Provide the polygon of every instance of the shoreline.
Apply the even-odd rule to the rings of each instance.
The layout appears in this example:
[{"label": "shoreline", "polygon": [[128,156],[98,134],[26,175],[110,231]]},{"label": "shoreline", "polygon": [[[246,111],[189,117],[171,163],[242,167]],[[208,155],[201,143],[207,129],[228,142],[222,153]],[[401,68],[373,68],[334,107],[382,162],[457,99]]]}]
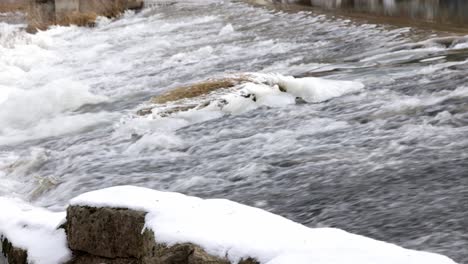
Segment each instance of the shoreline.
[{"label": "shoreline", "polygon": [[289,12],[312,12],[327,16],[327,17],[345,19],[351,19],[356,22],[361,23],[368,23],[394,26],[399,27],[412,27],[424,30],[433,30],[438,32],[451,34],[455,33],[460,34],[468,34],[468,28],[453,24],[443,24],[436,22],[425,21],[420,19],[413,19],[406,17],[397,16],[393,17],[367,13],[336,8],[332,10],[323,8],[298,4],[274,3],[268,0],[240,0],[255,6],[262,6],[268,8]]},{"label": "shoreline", "polygon": [[[414,19],[402,16],[387,16],[379,14],[374,14],[346,9],[337,8],[333,10],[315,6],[310,6],[303,4],[275,3],[270,0],[239,0],[241,1],[256,6],[271,9],[294,13],[301,12],[312,12],[320,15],[324,15],[330,18],[339,19],[351,19],[355,22],[364,24],[369,23],[373,24],[386,25],[398,27],[409,27],[424,30],[435,31],[441,35],[448,34],[458,34],[463,35],[468,34],[468,27],[451,23],[439,23],[436,21],[428,21],[420,19]],[[0,4],[0,21],[8,23],[12,22],[14,24],[25,22],[26,18],[25,8],[26,10],[25,4]],[[18,19],[16,14],[22,14],[23,18]],[[59,24],[69,24],[68,23],[59,22]]]},{"label": "shoreline", "polygon": [[70,200],[67,212],[53,212],[40,207],[33,206],[20,200],[0,197],[0,208],[7,214],[0,216],[0,263],[77,264],[88,263],[131,264],[200,264],[204,263],[219,264],[268,264],[311,263],[326,264],[339,262],[344,263],[351,258],[356,263],[369,264],[376,260],[386,260],[391,259],[393,264],[415,263],[434,264],[457,264],[447,256],[429,252],[408,249],[386,242],[377,240],[331,227],[310,228],[270,212],[224,199],[204,199],[173,192],[164,192],[146,188],[126,185],[112,187],[84,193]]}]

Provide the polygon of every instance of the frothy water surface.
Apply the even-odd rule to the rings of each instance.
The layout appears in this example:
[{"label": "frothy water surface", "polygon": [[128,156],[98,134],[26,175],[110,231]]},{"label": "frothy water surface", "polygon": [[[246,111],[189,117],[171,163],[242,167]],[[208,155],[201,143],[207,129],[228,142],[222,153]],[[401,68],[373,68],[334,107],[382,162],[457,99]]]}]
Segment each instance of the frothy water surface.
[{"label": "frothy water surface", "polygon": [[[442,253],[462,263],[468,263],[467,207],[468,189],[468,38],[426,30],[369,24],[343,19],[334,19],[312,12],[286,12],[226,1],[202,1],[159,5],[136,14],[128,12],[119,20],[101,19],[96,28],[58,27],[33,35],[25,34],[19,25],[0,23],[0,195],[15,195],[53,209],[62,209],[69,199],[83,192],[115,185],[130,184],[206,197],[226,198],[263,208],[310,226],[331,226],[412,248]],[[151,97],[182,85],[243,72],[274,73],[301,78],[310,76],[364,83],[364,89],[323,101],[259,106],[249,111],[221,115],[211,112],[198,112],[178,118],[153,118],[136,116],[136,111],[147,105]]]}]

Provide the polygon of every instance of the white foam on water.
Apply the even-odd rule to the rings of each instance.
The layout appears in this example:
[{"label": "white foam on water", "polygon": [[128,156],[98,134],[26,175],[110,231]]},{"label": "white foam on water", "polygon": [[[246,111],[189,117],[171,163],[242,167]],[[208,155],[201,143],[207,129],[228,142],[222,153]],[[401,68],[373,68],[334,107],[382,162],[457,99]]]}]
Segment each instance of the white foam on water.
[{"label": "white foam on water", "polygon": [[0,154],[0,196],[8,195],[12,195],[15,191],[16,190],[20,189],[22,185],[21,182],[8,176],[7,171],[11,169],[11,165],[19,158],[18,156],[6,151],[1,151]]},{"label": "white foam on water", "polygon": [[382,64],[391,63],[395,63],[399,61],[405,61],[417,59],[422,58],[426,58],[427,54],[430,54],[446,50],[445,48],[434,46],[436,47],[425,47],[417,49],[411,50],[402,50],[390,52],[379,54],[362,59],[361,62],[376,62]]},{"label": "white foam on water", "polygon": [[296,78],[289,76],[278,76],[278,85],[283,86],[286,90],[286,92],[303,99],[308,102],[321,102],[350,93],[357,92],[365,87],[362,83],[354,81],[345,81],[329,80],[321,78],[308,77],[304,78]]},{"label": "white foam on water", "polygon": [[107,119],[111,114],[102,113],[92,114],[75,114],[70,112],[86,104],[95,104],[108,101],[106,97],[96,95],[89,92],[89,88],[77,82],[72,81],[68,79],[62,79],[47,83],[42,87],[37,87],[34,89],[28,90],[13,88],[2,89],[0,100],[0,144],[16,142],[28,139],[36,139],[51,136],[55,136],[73,131]]},{"label": "white foam on water", "polygon": [[466,43],[459,43],[455,45],[454,45],[452,49],[456,50],[459,49],[468,49],[468,42],[464,42]]},{"label": "white foam on water", "polygon": [[92,114],[88,113],[81,114],[61,115],[47,119],[43,119],[26,129],[20,129],[8,128],[3,130],[0,136],[0,145],[9,145],[22,142],[29,140],[34,140],[52,137],[55,137],[71,133],[79,132],[83,132],[97,125],[101,125],[107,123],[111,123],[116,120],[117,115],[115,114],[104,112]]},{"label": "white foam on water", "polygon": [[224,35],[228,35],[234,33],[234,31],[235,31],[233,27],[230,23],[228,24],[222,28],[218,34],[218,35],[222,36]]},{"label": "white foam on water", "polygon": [[446,58],[446,56],[437,56],[435,57],[429,58],[420,60],[420,62],[429,62],[434,61],[441,60]]},{"label": "white foam on water", "polygon": [[381,113],[392,112],[396,113],[413,109],[438,104],[448,99],[453,98],[463,98],[468,96],[468,86],[461,86],[452,91],[446,91],[446,90],[428,95],[414,96],[409,96],[395,95],[390,98],[381,107],[376,113]]},{"label": "white foam on water", "polygon": [[[109,101],[108,97],[91,92],[90,86],[74,76],[73,69],[63,64],[67,56],[60,53],[60,48],[68,44],[62,35],[81,33],[81,29],[62,27],[54,27],[50,30],[39,32],[33,35],[27,33],[22,29],[22,25],[13,25],[0,23],[0,147],[2,151],[0,157],[0,173],[2,193],[23,197],[30,197],[31,193],[41,179],[50,175],[39,175],[35,172],[44,161],[44,151],[39,151],[34,147],[24,150],[15,151],[14,145],[25,141],[53,137],[84,130],[105,122],[113,121],[115,114],[103,112],[91,113],[75,112],[81,107],[88,104],[97,104]],[[4,152],[4,145],[10,145]]]},{"label": "white foam on water", "polygon": [[62,79],[47,84],[42,87],[38,87],[34,89],[30,90],[12,89],[8,91],[6,98],[0,106],[0,125],[3,129],[8,128],[24,129],[29,127],[40,119],[51,117],[58,113],[64,112],[76,109],[81,106],[87,104],[95,104],[107,101],[107,97],[97,96],[89,92],[89,88],[78,83],[67,79]]},{"label": "white foam on water", "polygon": [[72,77],[72,69],[60,66],[65,57],[57,55],[54,50],[68,42],[56,37],[66,33],[72,33],[80,30],[75,28],[55,27],[50,30],[31,35],[21,30],[18,26],[1,24],[0,33],[0,145],[11,144],[27,140],[56,136],[76,131],[110,119],[111,114],[101,113],[73,113],[82,106],[89,104],[97,104],[109,101],[107,97],[93,93],[88,85]]},{"label": "white foam on water", "polygon": [[13,48],[17,42],[21,41],[23,43],[29,40],[28,35],[23,31],[21,29],[23,25],[17,25],[0,22],[0,48]]},{"label": "white foam on water", "polygon": [[128,155],[132,155],[151,154],[157,151],[159,155],[164,155],[165,150],[170,150],[165,152],[169,154],[174,151],[182,148],[186,145],[183,139],[175,134],[169,133],[162,133],[154,132],[156,133],[142,135],[142,138],[137,141],[128,147],[123,153]]},{"label": "white foam on water", "polygon": [[6,151],[0,152],[0,194],[11,197],[31,197],[35,189],[39,187],[41,179],[49,179],[49,175],[41,175],[36,171],[40,168],[49,160],[50,154],[46,149],[38,147],[34,147],[22,152]]}]

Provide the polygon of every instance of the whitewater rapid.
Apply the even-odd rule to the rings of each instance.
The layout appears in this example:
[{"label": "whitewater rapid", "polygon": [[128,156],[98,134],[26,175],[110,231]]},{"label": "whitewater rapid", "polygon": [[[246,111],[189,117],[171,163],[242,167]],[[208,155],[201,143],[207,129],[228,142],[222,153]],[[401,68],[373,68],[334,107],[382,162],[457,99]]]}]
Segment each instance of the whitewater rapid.
[{"label": "whitewater rapid", "polygon": [[[263,208],[309,226],[331,226],[408,247],[444,254],[461,263],[468,261],[465,221],[468,210],[466,200],[468,162],[467,113],[468,39],[464,36],[418,29],[371,24],[306,12],[289,12],[227,1],[176,2],[172,5],[156,5],[139,13],[127,12],[118,20],[100,18],[95,28],[57,27],[32,35],[25,33],[21,24],[0,23],[0,195],[12,195],[55,210],[62,210],[70,198],[86,191],[122,184],[130,184],[212,198],[225,198]],[[193,112],[182,118],[159,118],[155,116],[137,116],[137,110],[148,106],[152,97],[180,86],[241,73],[253,73],[259,76],[280,76],[285,80],[317,80],[325,89],[331,86],[326,80],[358,83],[359,89],[309,101],[301,83],[295,83],[288,94],[262,85],[242,87],[248,93],[268,95],[258,102],[246,101],[231,109]],[[239,96],[239,91],[214,95],[212,101],[246,99]],[[296,103],[296,97],[306,98],[305,102]]]}]

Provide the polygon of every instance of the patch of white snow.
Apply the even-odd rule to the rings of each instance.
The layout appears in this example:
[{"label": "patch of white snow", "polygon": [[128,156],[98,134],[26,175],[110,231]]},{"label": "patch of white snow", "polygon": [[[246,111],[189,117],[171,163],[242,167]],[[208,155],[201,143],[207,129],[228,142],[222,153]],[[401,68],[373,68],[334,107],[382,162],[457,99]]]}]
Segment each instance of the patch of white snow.
[{"label": "patch of white snow", "polygon": [[0,234],[6,237],[13,245],[28,251],[28,262],[38,264],[53,264],[64,263],[71,257],[71,253],[67,246],[66,236],[64,230],[56,228],[65,220],[65,212],[54,213],[44,209],[34,207],[18,199],[4,197],[0,197]]}]

